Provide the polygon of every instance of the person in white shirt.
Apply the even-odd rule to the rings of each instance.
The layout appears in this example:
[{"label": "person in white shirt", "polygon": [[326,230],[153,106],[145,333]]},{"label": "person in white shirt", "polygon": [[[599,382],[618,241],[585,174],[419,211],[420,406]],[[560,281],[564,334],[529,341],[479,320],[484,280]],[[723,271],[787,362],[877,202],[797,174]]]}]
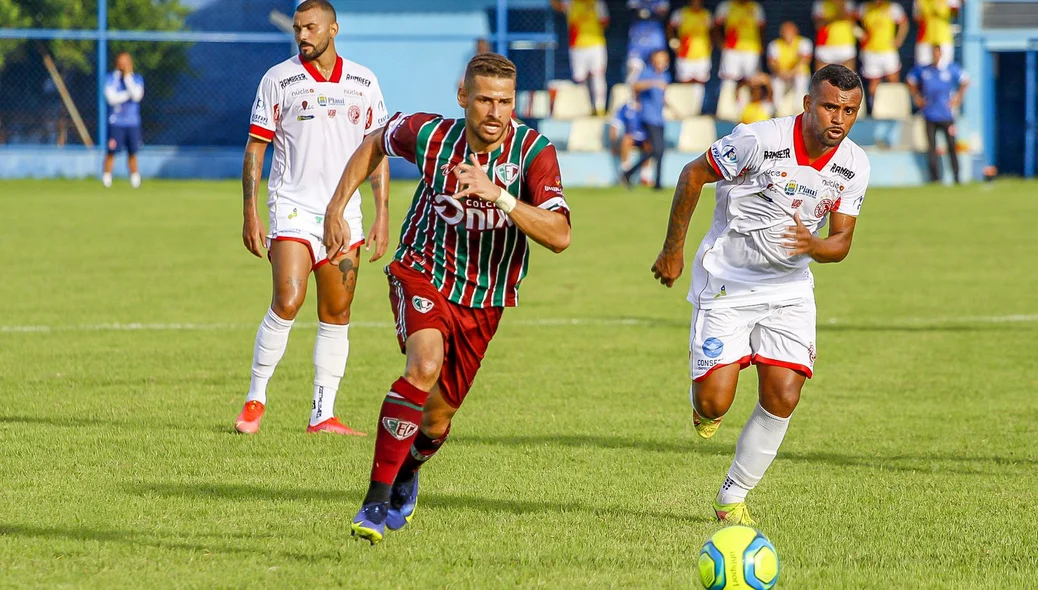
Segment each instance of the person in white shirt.
[{"label": "person in white shirt", "polygon": [[107,148],[103,166],[102,182],[105,187],[111,187],[115,153],[124,149],[127,153],[131,187],[138,188],[141,182],[138,166],[137,153],[142,143],[142,125],[140,105],[144,95],[144,81],[142,76],[134,72],[134,63],[129,53],[122,52],[116,56],[116,70],[107,75],[104,91],[104,96],[109,107]]},{"label": "person in white shirt", "polygon": [[[350,310],[359,268],[359,246],[365,244],[359,193],[343,213],[356,241],[338,252],[326,252],[323,242],[324,214],[346,162],[368,134],[381,128],[389,119],[378,81],[369,69],[337,55],[333,40],[338,31],[335,12],[327,0],[306,0],[296,8],[293,27],[300,54],[270,68],[261,80],[253,108],[242,173],[244,204],[243,242],[249,251],[260,258],[266,245],[273,277],[273,299],[256,335],[249,393],[234,426],[240,433],[257,433],[265,409],[267,385],[286,348],[290,329],[305,298],[309,273],[314,272],[317,286],[318,327],[314,352],[314,395],[308,432],[329,432],[337,434],[360,434],[341,423],[334,414],[334,401],[348,359]],[[373,262],[386,252],[388,237],[388,167],[385,162],[369,177],[377,215],[366,248],[374,247]],[[269,231],[265,234],[257,212],[258,191],[266,148],[271,141],[275,149],[268,184]],[[337,264],[328,264],[329,260],[342,258]]]},{"label": "person in white shirt", "polygon": [[[858,115],[864,93],[860,77],[843,65],[829,65],[815,73],[803,102],[804,114],[738,126],[731,134],[718,140],[706,153],[684,167],[676,188],[664,246],[652,268],[655,277],[670,288],[682,273],[684,244],[689,223],[705,183],[718,182],[713,222],[695,257],[688,300],[695,306],[690,335],[691,398],[696,432],[705,439],[713,435],[733,402],[740,370],[754,363],[758,368],[759,400],[739,438],[733,463],[714,501],[715,517],[728,523],[753,525],[744,498],[759,482],[776,455],[806,379],[812,375],[817,350],[815,336],[816,315],[810,262],[838,262],[847,257],[871,172],[866,153],[847,136]],[[826,238],[818,235],[827,224],[829,228]]]}]

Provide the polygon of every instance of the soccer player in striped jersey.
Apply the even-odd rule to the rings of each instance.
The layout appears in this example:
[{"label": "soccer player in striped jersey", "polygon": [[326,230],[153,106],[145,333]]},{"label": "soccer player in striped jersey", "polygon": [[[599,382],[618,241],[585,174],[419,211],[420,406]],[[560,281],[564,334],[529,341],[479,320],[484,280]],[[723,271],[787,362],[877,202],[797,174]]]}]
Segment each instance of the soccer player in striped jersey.
[{"label": "soccer player in striped jersey", "polygon": [[446,441],[452,419],[468,393],[505,308],[517,305],[519,286],[527,272],[530,240],[557,253],[566,249],[570,241],[569,207],[565,200],[555,147],[543,135],[511,119],[515,97],[515,65],[501,55],[489,53],[473,57],[467,67],[464,87],[458,91],[458,102],[465,112],[465,119],[450,119],[428,113],[394,114],[384,128],[369,135],[349,160],[325,216],[324,240],[330,259],[353,239],[342,215],[357,187],[389,156],[401,157],[417,165],[422,175],[402,228],[400,242],[393,261],[386,269],[399,343],[407,358],[403,375],[392,384],[381,409],[369,490],[352,524],[352,533],[373,543],[381,541],[387,528],[397,531],[410,521],[417,499],[419,469]]}]

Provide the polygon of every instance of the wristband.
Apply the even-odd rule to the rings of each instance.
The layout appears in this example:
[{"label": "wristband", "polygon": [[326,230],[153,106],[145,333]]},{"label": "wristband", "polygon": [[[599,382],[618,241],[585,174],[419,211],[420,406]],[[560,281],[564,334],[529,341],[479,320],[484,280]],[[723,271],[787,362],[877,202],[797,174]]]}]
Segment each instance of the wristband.
[{"label": "wristband", "polygon": [[500,195],[497,200],[494,201],[494,205],[499,209],[506,214],[511,213],[515,208],[518,200],[502,188],[500,191]]}]

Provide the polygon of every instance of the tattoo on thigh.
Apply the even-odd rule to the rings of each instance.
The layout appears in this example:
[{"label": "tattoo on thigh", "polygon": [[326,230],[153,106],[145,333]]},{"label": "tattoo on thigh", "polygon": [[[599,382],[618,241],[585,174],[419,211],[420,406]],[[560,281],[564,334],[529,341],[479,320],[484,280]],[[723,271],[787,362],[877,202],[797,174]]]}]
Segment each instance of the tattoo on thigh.
[{"label": "tattoo on thigh", "polygon": [[306,278],[288,276],[285,281],[285,284],[293,287],[298,288],[306,284]]},{"label": "tattoo on thigh", "polygon": [[353,292],[355,288],[357,279],[357,269],[352,260],[348,258],[341,261],[337,266],[342,274],[342,281],[345,288],[348,292]]}]

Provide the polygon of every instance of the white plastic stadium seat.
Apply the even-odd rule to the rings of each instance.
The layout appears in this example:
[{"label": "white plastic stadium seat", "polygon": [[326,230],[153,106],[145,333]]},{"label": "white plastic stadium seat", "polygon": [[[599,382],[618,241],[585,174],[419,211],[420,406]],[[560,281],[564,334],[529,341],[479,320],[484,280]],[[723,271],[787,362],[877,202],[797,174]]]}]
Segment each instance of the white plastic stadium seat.
[{"label": "white plastic stadium seat", "polygon": [[680,120],[701,115],[704,94],[703,85],[697,84],[669,84],[665,91],[665,100],[666,106],[665,115],[668,120]]},{"label": "white plastic stadium seat", "polygon": [[603,118],[593,117],[584,117],[573,120],[567,144],[567,151],[584,152],[599,152],[604,151],[604,140],[605,126]]},{"label": "white plastic stadium seat", "polygon": [[610,113],[615,113],[624,104],[630,100],[632,93],[630,88],[627,84],[620,83],[614,84],[610,90],[609,101],[609,109]]},{"label": "white plastic stadium seat", "polygon": [[[741,113],[740,100],[736,93],[736,84],[734,81],[724,80],[721,85],[716,112],[716,118],[720,120],[735,122],[739,122]],[[744,104],[748,99],[749,89],[745,87],[741,89],[740,94],[744,95]]]},{"label": "white plastic stadium seat", "polygon": [[911,98],[907,85],[900,83],[880,83],[877,87],[873,103],[873,107],[871,115],[873,119],[882,120],[905,120],[911,118]]},{"label": "white plastic stadium seat", "polygon": [[701,153],[706,151],[717,139],[715,123],[713,118],[708,116],[698,116],[683,119],[677,146],[678,152]]},{"label": "white plastic stadium seat", "polygon": [[803,112],[802,100],[803,96],[798,96],[796,92],[786,92],[784,97],[778,103],[776,113],[777,117],[793,116]]},{"label": "white plastic stadium seat", "polygon": [[574,119],[592,115],[592,105],[588,89],[584,86],[571,85],[559,87],[556,93],[553,108],[552,117],[556,119]]},{"label": "white plastic stadium seat", "polygon": [[[901,129],[900,148],[925,153],[928,149],[928,144],[926,133],[925,120],[921,115],[917,115],[905,122]],[[943,145],[943,136],[938,135],[938,146]]]},{"label": "white plastic stadium seat", "polygon": [[549,117],[551,112],[550,96],[547,91],[540,90],[533,92],[530,108],[529,118],[543,119]]}]

